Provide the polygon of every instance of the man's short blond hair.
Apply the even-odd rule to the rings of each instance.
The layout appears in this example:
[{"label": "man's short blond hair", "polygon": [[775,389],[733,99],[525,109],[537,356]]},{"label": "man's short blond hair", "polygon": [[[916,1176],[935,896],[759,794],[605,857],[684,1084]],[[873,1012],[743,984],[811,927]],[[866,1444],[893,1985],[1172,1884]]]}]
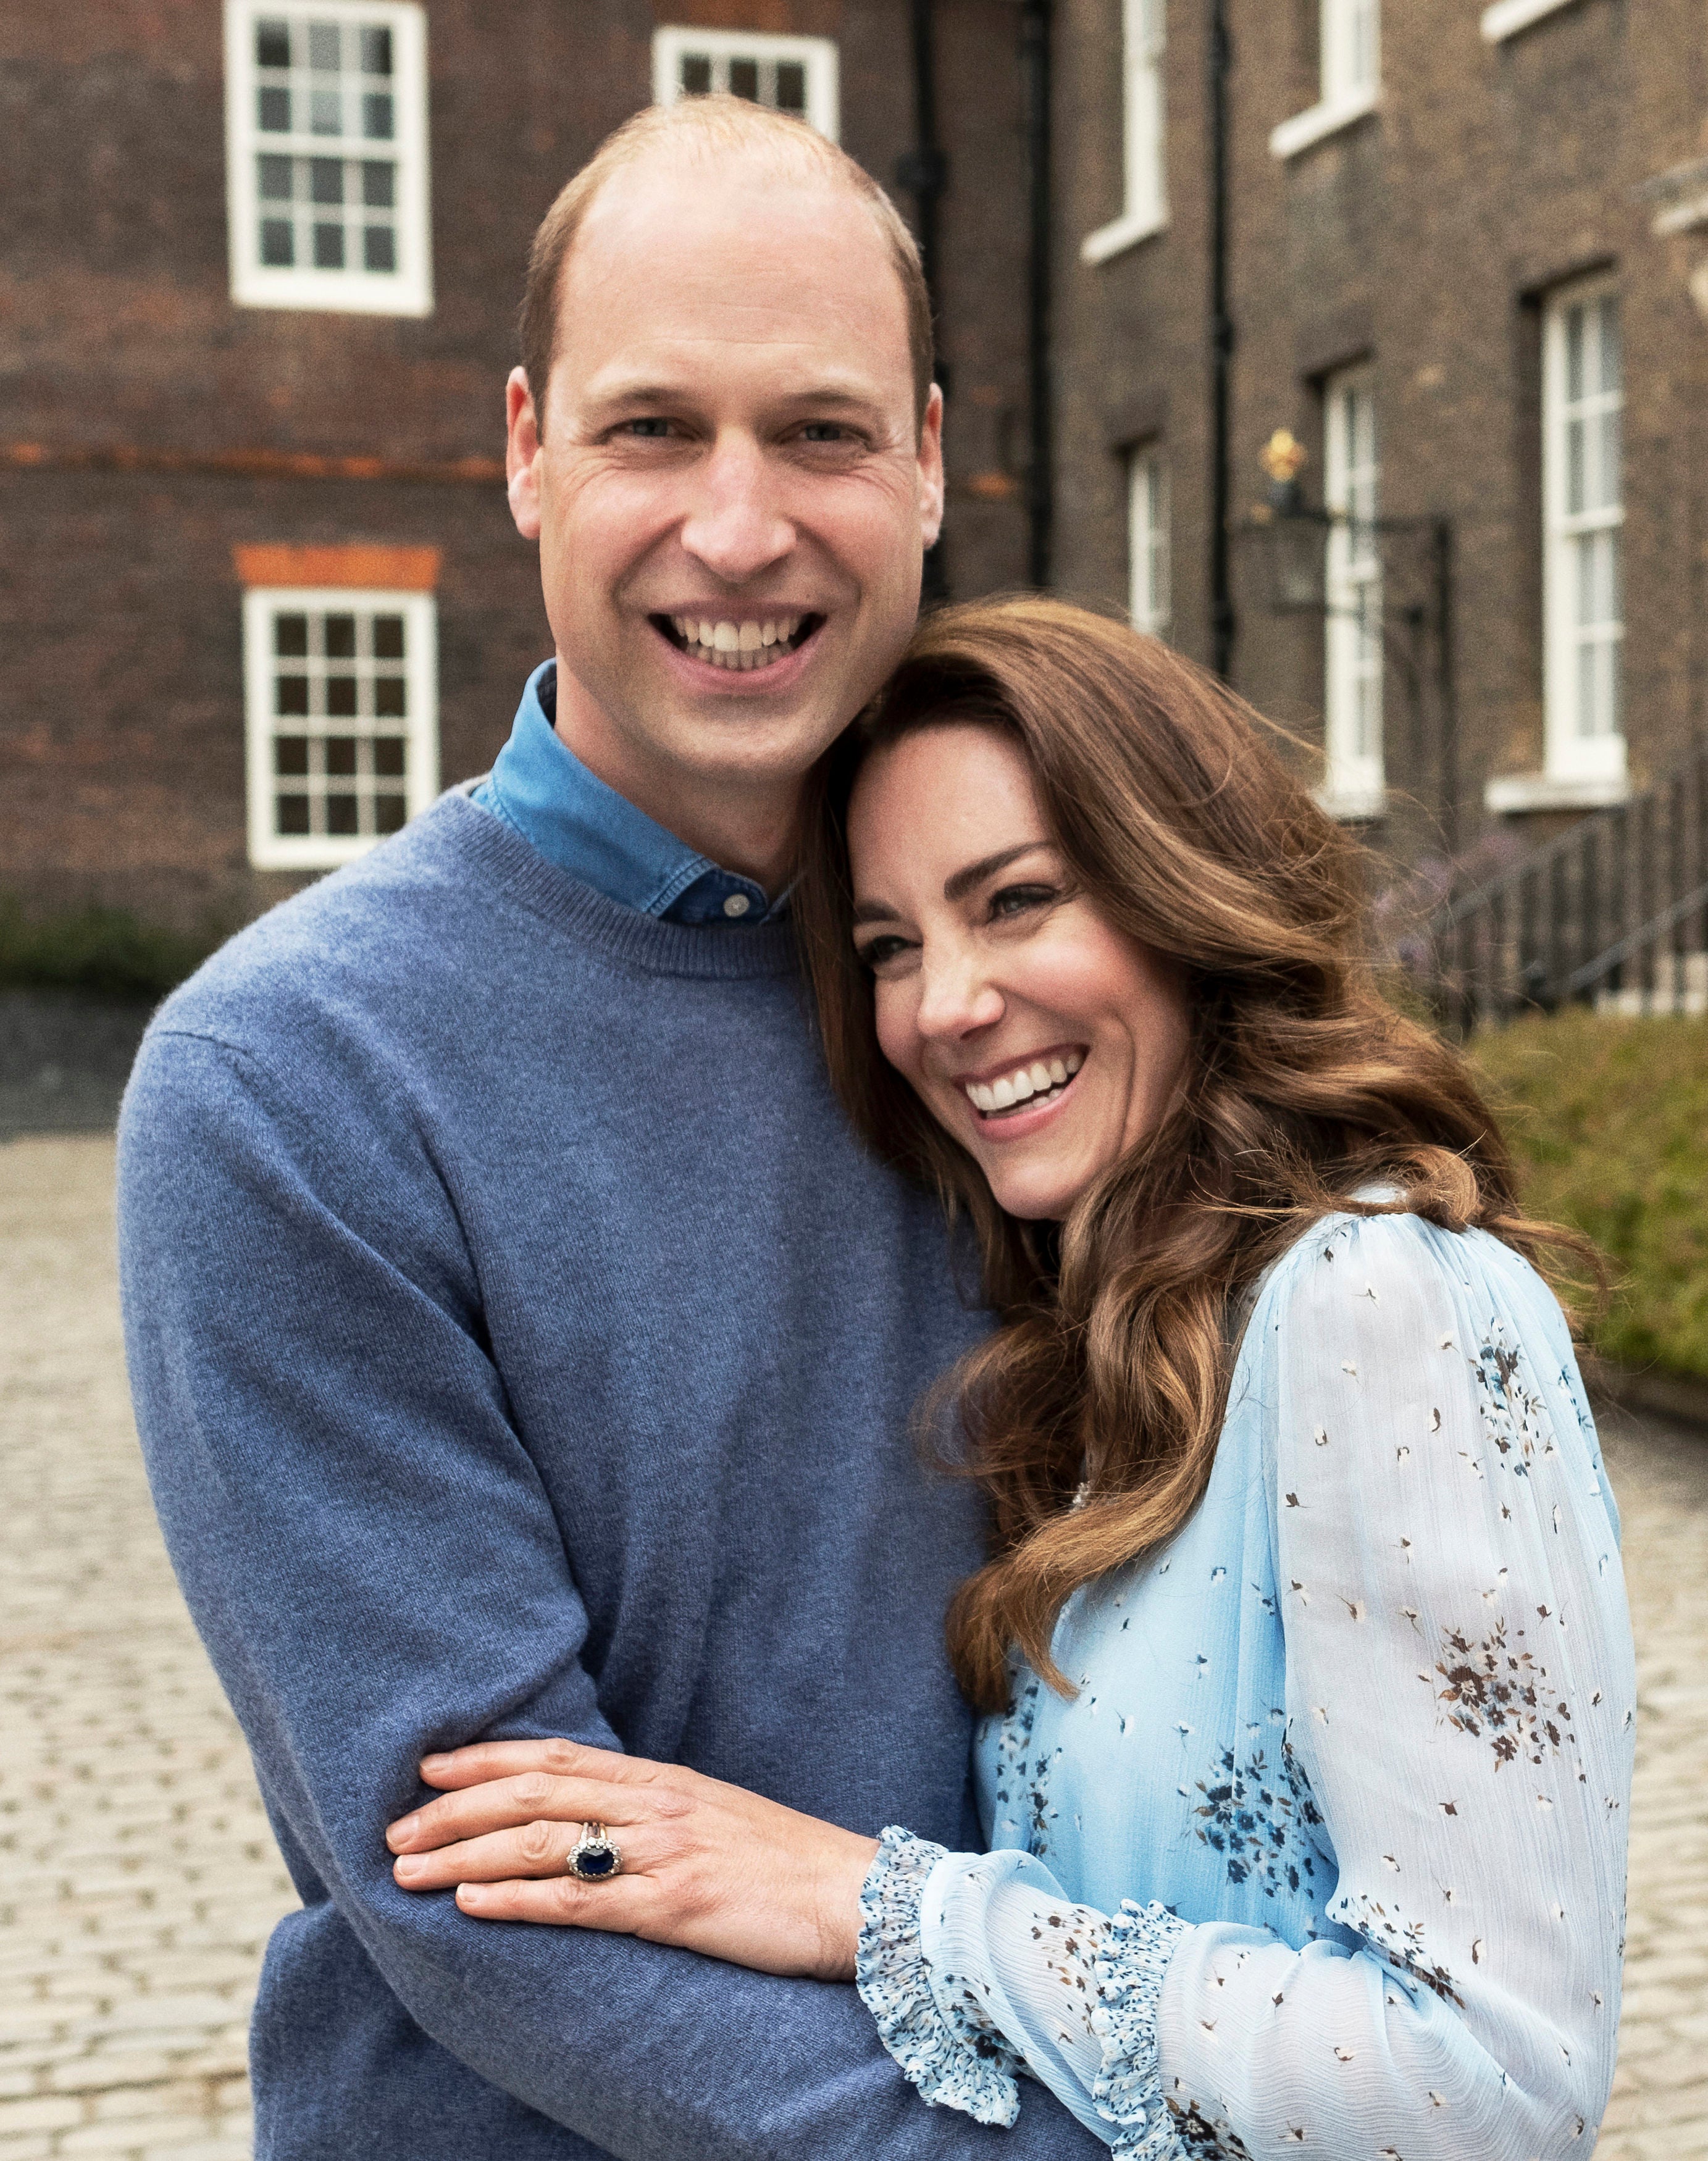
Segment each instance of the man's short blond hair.
[{"label": "man's short blond hair", "polygon": [[547,389],[555,355],[562,273],[579,230],[601,188],[618,171],[659,152],[693,160],[742,159],[761,162],[773,173],[809,182],[823,179],[848,188],[871,211],[899,279],[905,304],[917,428],[923,422],[935,364],[930,305],[917,244],[886,191],[852,158],[805,122],[732,96],[707,94],[644,109],[613,132],[557,195],[534,236],[519,321],[521,357],[543,435]]}]

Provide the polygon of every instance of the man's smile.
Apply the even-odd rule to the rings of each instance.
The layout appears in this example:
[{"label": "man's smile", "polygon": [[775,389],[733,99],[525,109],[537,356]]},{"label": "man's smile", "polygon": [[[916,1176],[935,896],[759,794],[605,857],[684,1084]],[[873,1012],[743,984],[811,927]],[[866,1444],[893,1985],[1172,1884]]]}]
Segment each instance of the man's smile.
[{"label": "man's smile", "polygon": [[703,614],[652,614],[648,620],[679,651],[725,671],[747,672],[766,669],[799,649],[825,621],[822,613],[774,612],[768,614],[735,617]]}]

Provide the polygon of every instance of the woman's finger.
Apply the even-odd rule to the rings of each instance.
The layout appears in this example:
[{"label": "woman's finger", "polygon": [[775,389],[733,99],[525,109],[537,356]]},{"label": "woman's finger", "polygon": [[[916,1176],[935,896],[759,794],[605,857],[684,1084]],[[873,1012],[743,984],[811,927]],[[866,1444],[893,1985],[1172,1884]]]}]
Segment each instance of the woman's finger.
[{"label": "woman's finger", "polygon": [[493,1882],[466,1882],[457,1887],[456,1903],[460,1911],[474,1918],[583,1928],[645,1936],[654,1917],[656,1890],[646,1877],[638,1875],[591,1885],[568,1876],[546,1880],[513,1879]]},{"label": "woman's finger", "polygon": [[466,1787],[534,1770],[562,1777],[591,1777],[614,1783],[647,1783],[666,1768],[612,1750],[595,1747],[559,1737],[533,1740],[484,1742],[424,1757],[419,1766],[423,1783],[442,1790]]},{"label": "woman's finger", "polygon": [[485,1833],[545,1818],[565,1823],[598,1820],[617,1825],[681,1812],[680,1804],[667,1795],[642,1796],[633,1789],[584,1779],[559,1779],[537,1771],[445,1794],[388,1827],[387,1841],[393,1852],[421,1851]]},{"label": "woman's finger", "polygon": [[[427,1851],[401,1854],[393,1864],[393,1875],[401,1888],[412,1891],[442,1890],[466,1882],[484,1882],[565,1877],[579,1888],[604,1889],[604,1882],[585,1886],[568,1871],[568,1858],[581,1836],[582,1824],[542,1820],[466,1839]],[[633,1825],[612,1835],[622,1856],[622,1873],[643,1874],[668,1857],[673,1842],[657,1825]]]}]

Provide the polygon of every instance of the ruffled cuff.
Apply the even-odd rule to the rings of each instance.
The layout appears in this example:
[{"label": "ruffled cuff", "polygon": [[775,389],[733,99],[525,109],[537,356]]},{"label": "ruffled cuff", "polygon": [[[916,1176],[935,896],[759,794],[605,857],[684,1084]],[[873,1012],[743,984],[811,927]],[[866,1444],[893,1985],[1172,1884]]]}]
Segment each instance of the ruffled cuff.
[{"label": "ruffled cuff", "polygon": [[1164,1979],[1174,1950],[1190,1925],[1155,1902],[1143,1908],[1129,1900],[1107,1922],[1094,1965],[1099,2000],[1090,2023],[1101,2045],[1101,2062],[1091,2090],[1099,2116],[1116,2128],[1113,2161],[1177,2161],[1186,2154],[1164,2100],[1157,2032],[1158,2013]]},{"label": "ruffled cuff", "polygon": [[865,1880],[861,1898],[862,1927],[857,1952],[856,1987],[876,2023],[882,2043],[927,2103],[955,2108],[983,2124],[1007,2127],[1018,2115],[1018,2056],[973,2002],[947,1991],[948,2008],[940,2002],[920,1940],[920,1903],[927,1881],[946,1850],[893,1825],[883,1831],[879,1851]]}]

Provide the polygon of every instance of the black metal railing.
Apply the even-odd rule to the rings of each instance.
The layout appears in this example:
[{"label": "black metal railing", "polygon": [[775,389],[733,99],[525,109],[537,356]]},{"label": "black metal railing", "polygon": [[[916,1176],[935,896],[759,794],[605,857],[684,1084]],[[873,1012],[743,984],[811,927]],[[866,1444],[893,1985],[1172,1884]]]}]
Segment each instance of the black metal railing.
[{"label": "black metal railing", "polygon": [[1592,814],[1495,874],[1446,898],[1428,917],[1420,935],[1399,941],[1400,957],[1448,1023],[1462,1031],[1575,1001],[1629,1011],[1700,1012],[1708,1005],[1708,739],[1699,739],[1676,769],[1624,803]]}]

